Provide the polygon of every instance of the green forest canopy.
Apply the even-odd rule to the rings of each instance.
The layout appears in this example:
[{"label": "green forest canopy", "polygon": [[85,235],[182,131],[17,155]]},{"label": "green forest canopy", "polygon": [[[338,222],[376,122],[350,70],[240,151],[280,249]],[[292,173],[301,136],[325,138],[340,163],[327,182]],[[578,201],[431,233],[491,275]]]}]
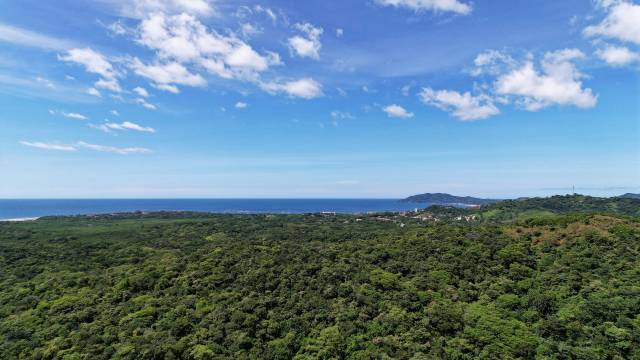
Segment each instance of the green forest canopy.
[{"label": "green forest canopy", "polygon": [[[424,221],[412,214],[359,215],[212,215],[185,213],[138,214],[49,218],[23,223],[0,223],[0,359],[318,359],[496,359],[640,359],[640,226],[637,203],[585,209],[578,199],[568,197],[551,202],[575,202],[575,206],[548,208],[524,203],[467,210],[479,216],[489,210],[496,215],[493,223],[488,215],[477,221],[457,221],[458,209],[436,221]],[[541,217],[513,215],[532,210],[547,209]]]}]

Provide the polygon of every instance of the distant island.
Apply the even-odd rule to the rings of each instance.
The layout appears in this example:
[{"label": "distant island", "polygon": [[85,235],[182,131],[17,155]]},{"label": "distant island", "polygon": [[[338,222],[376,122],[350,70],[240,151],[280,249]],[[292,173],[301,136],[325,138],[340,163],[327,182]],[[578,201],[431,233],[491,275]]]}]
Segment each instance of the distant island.
[{"label": "distant island", "polygon": [[457,196],[445,193],[425,193],[423,194],[413,195],[401,200],[402,202],[419,203],[424,203],[434,205],[460,205],[473,206],[486,205],[502,201],[498,199],[490,199],[478,198],[467,196]]}]

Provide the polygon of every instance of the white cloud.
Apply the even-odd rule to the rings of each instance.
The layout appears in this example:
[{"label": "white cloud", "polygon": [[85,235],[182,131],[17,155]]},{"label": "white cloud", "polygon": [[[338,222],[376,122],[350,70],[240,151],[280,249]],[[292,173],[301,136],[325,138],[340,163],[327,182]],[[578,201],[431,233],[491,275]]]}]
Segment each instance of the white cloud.
[{"label": "white cloud", "polygon": [[336,110],[331,112],[330,115],[334,120],[339,120],[354,119],[354,117],[351,113],[347,112],[339,111]]},{"label": "white cloud", "polygon": [[120,16],[136,18],[142,18],[151,13],[155,13],[159,12],[173,14],[187,13],[199,16],[211,16],[215,11],[211,1],[207,0],[103,0],[110,2],[119,7]]},{"label": "white cloud", "polygon": [[323,95],[321,84],[311,78],[305,78],[301,79],[284,82],[275,82],[261,83],[260,85],[262,89],[270,93],[279,93],[283,92],[293,97],[298,97],[306,99],[310,99],[319,97]]},{"label": "white cloud", "polygon": [[278,55],[274,53],[270,53],[266,57],[258,54],[247,44],[242,43],[235,47],[226,55],[225,60],[226,64],[230,66],[233,71],[240,73],[245,73],[245,71],[253,72],[252,71],[260,72],[268,69],[270,65],[280,64],[280,59]]},{"label": "white cloud", "polygon": [[67,151],[75,151],[77,150],[74,146],[70,145],[53,143],[35,142],[24,141],[20,141],[19,143],[25,146],[48,150]]},{"label": "white cloud", "polygon": [[509,55],[503,52],[495,50],[489,50],[477,55],[474,61],[475,68],[471,70],[471,75],[476,76],[488,74],[489,75],[497,75],[516,65],[516,61]]},{"label": "white cloud", "polygon": [[377,3],[383,6],[404,7],[416,11],[424,11],[426,10],[440,12],[452,12],[463,15],[471,13],[472,9],[471,5],[455,0],[376,0]]},{"label": "white cloud", "polygon": [[[187,14],[183,14],[174,16],[168,16],[163,13],[154,13],[142,21],[139,27],[139,35],[138,42],[145,46],[158,51],[160,57],[185,61],[192,60],[200,56],[198,46],[202,39],[208,35],[205,27],[194,17]],[[223,45],[213,39],[209,39],[209,43],[213,43],[217,48]]]},{"label": "white cloud", "polygon": [[249,38],[255,35],[262,33],[262,29],[252,24],[248,23],[244,23],[240,25],[240,31],[244,37],[245,38]]},{"label": "white cloud", "polygon": [[159,89],[177,93],[179,89],[173,84],[195,87],[207,86],[207,82],[201,75],[192,73],[184,66],[177,62],[173,62],[162,64],[143,64],[139,59],[135,58],[130,65],[136,74],[150,80],[156,84]]},{"label": "white cloud", "polygon": [[58,59],[62,61],[76,63],[84,66],[86,72],[100,74],[102,78],[95,82],[93,87],[87,90],[87,93],[94,96],[100,97],[101,95],[98,89],[105,89],[115,93],[120,93],[122,90],[116,77],[120,74],[117,71],[104,55],[89,48],[75,48],[70,50],[63,56],[58,55]]},{"label": "white cloud", "polygon": [[55,84],[51,81],[45,78],[41,77],[36,77],[36,81],[51,89],[55,89],[56,88]]},{"label": "white cloud", "polygon": [[461,93],[450,90],[434,90],[431,88],[423,88],[419,96],[423,103],[434,106],[442,110],[450,112],[454,116],[465,121],[484,119],[500,113],[499,109],[494,105],[490,97],[485,95],[473,96],[469,92]]},{"label": "white cloud", "polygon": [[108,146],[93,144],[80,141],[74,144],[66,144],[52,143],[38,142],[20,141],[19,143],[25,146],[27,146],[46,150],[71,151],[75,151],[81,148],[89,149],[95,151],[113,153],[122,155],[135,154],[148,154],[153,152],[150,149],[138,147],[127,147],[123,148]]},{"label": "white cloud", "polygon": [[605,48],[596,50],[596,54],[599,58],[603,60],[608,64],[614,66],[623,66],[639,60],[640,60],[640,54],[632,51],[626,47],[610,46],[606,46]]},{"label": "white cloud", "polygon": [[[136,57],[126,57],[121,61],[135,74],[149,80],[149,85],[157,89],[177,94],[180,86],[203,87],[208,85],[205,73],[225,79],[247,82],[261,87],[271,93],[285,93],[295,97],[310,98],[322,95],[321,85],[309,78],[293,81],[263,80],[263,73],[275,66],[283,64],[279,54],[266,50],[257,51],[239,35],[229,30],[220,33],[204,24],[198,16],[208,12],[197,10],[207,8],[212,11],[211,2],[207,1],[169,0],[136,0],[128,7],[133,13],[140,10],[140,22],[134,28],[125,28],[120,22],[112,27],[114,32],[123,35],[131,35],[138,44],[154,51],[155,56],[149,60]],[[68,54],[59,58],[65,61],[73,61],[85,65],[88,71],[100,74],[104,77],[93,86],[97,89],[107,89],[117,92],[117,78],[125,74],[117,71],[106,59],[90,49],[74,49]],[[294,26],[313,42],[310,52],[301,51],[306,56],[316,56],[321,46],[318,39],[323,30],[308,24],[298,24]],[[243,19],[254,13],[263,13],[270,17],[274,22],[280,18],[270,9],[258,5],[254,7],[241,6]],[[243,20],[240,31],[246,37],[261,31],[257,25]],[[138,103],[151,109],[156,106],[136,99]],[[148,97],[142,91],[132,90],[141,98]],[[114,3],[124,3],[124,0],[102,0]],[[288,26],[285,14],[281,14],[284,23]],[[96,65],[100,59],[106,60],[100,66]]]},{"label": "white cloud", "polygon": [[121,20],[117,21],[105,26],[112,34],[116,35],[120,35],[120,36],[129,34],[133,31],[127,27],[127,26],[123,24]]},{"label": "white cloud", "polygon": [[[528,55],[524,61],[518,61],[509,55],[499,51],[491,50],[479,54],[474,61],[475,68],[470,73],[475,76],[488,75],[495,77],[493,84],[494,97],[493,101],[507,103],[512,101],[530,111],[535,111],[553,105],[571,105],[583,108],[595,106],[597,99],[590,88],[583,88],[582,79],[586,77],[576,68],[575,61],[585,58],[584,54],[577,49],[564,49],[546,53],[538,66],[534,62],[533,55]],[[488,85],[484,84],[484,90],[488,89]]]},{"label": "white cloud", "polygon": [[156,110],[157,108],[155,105],[148,102],[143,98],[136,98],[135,101],[137,104],[141,105],[146,108],[152,110]]},{"label": "white cloud", "polygon": [[104,124],[94,125],[96,124],[88,124],[88,127],[96,129],[102,131],[106,133],[111,133],[111,129]]},{"label": "white cloud", "polygon": [[77,120],[88,120],[88,117],[85,116],[79,113],[72,112],[66,113],[68,112],[61,112],[60,114],[64,117]]},{"label": "white cloud", "polygon": [[235,108],[240,109],[244,109],[248,107],[248,104],[244,102],[238,102],[235,104]]},{"label": "white cloud", "polygon": [[110,62],[100,53],[89,48],[76,48],[68,51],[66,55],[58,57],[60,60],[68,62],[73,62],[84,66],[87,72],[98,74],[107,79],[113,79],[116,77],[117,73]]},{"label": "white cloud", "polygon": [[181,92],[180,91],[175,85],[163,84],[152,84],[153,87],[157,89],[169,92],[174,94],[178,94]]},{"label": "white cloud", "polygon": [[363,85],[361,89],[362,89],[363,92],[368,93],[376,93],[377,91],[373,89],[370,89],[368,86],[364,85]]},{"label": "white cloud", "polygon": [[336,37],[341,38],[344,34],[344,30],[341,28],[337,28],[336,31]]},{"label": "white cloud", "polygon": [[48,111],[50,115],[60,115],[67,118],[77,120],[87,120],[90,119],[86,116],[82,114],[75,112],[67,112],[54,110],[50,109]]},{"label": "white cloud", "polygon": [[412,86],[411,84],[407,84],[401,88],[401,92],[403,96],[409,96],[411,91]]},{"label": "white cloud", "polygon": [[599,4],[608,11],[607,15],[602,22],[596,25],[589,26],[584,29],[584,34],[588,36],[600,36],[612,38],[631,43],[640,44],[640,6],[628,1],[606,1]]},{"label": "white cloud", "polygon": [[388,117],[397,118],[411,118],[415,115],[414,114],[409,112],[401,106],[395,104],[391,104],[383,108],[383,110],[387,115]]},{"label": "white cloud", "polygon": [[86,90],[86,92],[87,94],[98,97],[101,97],[102,95],[96,88],[92,87]]},{"label": "white cloud", "polygon": [[134,92],[138,95],[145,98],[150,96],[148,92],[145,88],[141,87],[136,87],[133,89],[133,93]]},{"label": "white cloud", "polygon": [[120,123],[108,122],[102,125],[107,129],[112,130],[130,130],[142,132],[154,133],[157,131],[150,127],[144,127],[132,122],[126,121]]},{"label": "white cloud", "polygon": [[63,51],[71,48],[76,45],[70,41],[52,37],[28,30],[0,23],[0,41],[19,45],[39,48],[47,50],[52,50]]},{"label": "white cloud", "polygon": [[295,28],[305,34],[305,36],[296,35],[288,39],[288,44],[292,54],[302,57],[309,57],[315,59],[319,59],[319,52],[321,48],[320,36],[322,35],[323,29],[319,27],[315,27],[309,23],[299,24],[295,24]]},{"label": "white cloud", "polygon": [[[180,11],[184,11],[197,14],[204,15],[208,15],[212,13],[213,9],[210,2],[206,0],[173,0],[164,2],[170,5],[168,6],[173,6]],[[145,2],[150,2],[149,0]]]},{"label": "white cloud", "polygon": [[94,83],[94,87],[100,89],[104,89],[117,93],[123,92],[120,86],[118,81],[115,79],[99,79],[98,81]]},{"label": "white cloud", "polygon": [[263,13],[267,15],[272,21],[275,24],[277,21],[277,17],[274,11],[270,8],[261,6],[262,5],[256,5],[255,7],[254,5],[254,10],[258,13]]},{"label": "white cloud", "polygon": [[597,99],[590,88],[583,88],[581,79],[585,76],[578,71],[573,61],[584,58],[584,54],[576,49],[564,49],[558,51],[546,53],[541,63],[542,72],[538,72],[531,60],[527,60],[524,64],[498,76],[495,85],[495,90],[498,94],[516,97],[517,102],[529,111],[535,111],[553,105],[572,105],[582,108],[587,108],[595,106]]},{"label": "white cloud", "polygon": [[150,149],[138,147],[127,147],[123,148],[108,146],[93,144],[80,141],[75,145],[80,148],[84,148],[96,151],[102,152],[113,153],[122,155],[135,154],[148,154],[153,152]]},{"label": "white cloud", "polygon": [[255,79],[258,73],[265,71],[271,66],[280,64],[280,57],[272,52],[268,52],[264,55],[259,54],[250,45],[235,37],[221,35],[214,31],[211,31],[195,17],[184,13],[179,15],[170,16],[160,13],[156,13],[143,20],[139,27],[138,43],[157,51],[159,59],[163,62],[172,62],[184,64],[191,64],[203,68],[212,74],[225,78]]},{"label": "white cloud", "polygon": [[116,110],[111,110],[110,113],[115,116],[119,116],[120,115],[118,111]]}]

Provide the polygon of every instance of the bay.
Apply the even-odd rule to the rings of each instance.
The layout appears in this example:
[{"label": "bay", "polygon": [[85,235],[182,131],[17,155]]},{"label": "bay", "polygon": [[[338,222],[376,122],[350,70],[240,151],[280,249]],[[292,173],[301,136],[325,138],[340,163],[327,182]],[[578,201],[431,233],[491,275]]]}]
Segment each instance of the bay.
[{"label": "bay", "polygon": [[398,199],[266,199],[261,199],[0,199],[0,220],[11,220],[27,219],[53,215],[74,215],[103,214],[142,211],[146,212],[161,211],[190,211],[214,213],[294,214],[324,212],[333,212],[347,214],[375,212],[392,212],[407,211],[425,207],[426,204],[403,203]]}]

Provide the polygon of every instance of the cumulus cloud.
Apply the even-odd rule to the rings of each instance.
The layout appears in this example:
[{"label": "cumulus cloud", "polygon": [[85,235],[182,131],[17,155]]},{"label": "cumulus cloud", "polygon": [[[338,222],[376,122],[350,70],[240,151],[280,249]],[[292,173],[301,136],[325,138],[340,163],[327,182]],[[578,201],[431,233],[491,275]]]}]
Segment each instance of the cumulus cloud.
[{"label": "cumulus cloud", "polygon": [[266,91],[272,94],[279,93],[285,93],[293,97],[297,97],[307,99],[317,98],[323,95],[321,84],[311,78],[302,78],[304,79],[294,80],[283,82],[273,82],[261,83],[260,86]]},{"label": "cumulus cloud", "polygon": [[135,103],[140,105],[148,109],[152,110],[156,110],[157,107],[153,104],[149,103],[146,99],[142,98],[137,98],[133,101],[135,101]]},{"label": "cumulus cloud", "polygon": [[630,42],[636,44],[640,44],[640,5],[627,1],[602,1],[598,4],[607,11],[607,15],[599,24],[586,27],[584,30],[584,34],[591,37],[595,36],[599,36],[611,38],[626,42]]},{"label": "cumulus cloud", "polygon": [[415,115],[413,113],[409,112],[401,106],[395,104],[391,104],[383,108],[383,110],[387,115],[388,117],[397,118],[411,118]]},{"label": "cumulus cloud", "polygon": [[19,143],[25,146],[27,146],[46,150],[69,151],[75,151],[77,150],[74,146],[70,145],[54,143],[37,142],[21,141]]},{"label": "cumulus cloud", "polygon": [[436,90],[427,87],[422,89],[419,96],[423,103],[434,106],[442,110],[449,112],[455,117],[465,121],[470,121],[484,119],[500,113],[499,109],[495,106],[491,98],[486,95],[473,96],[468,92],[462,93],[450,90]]},{"label": "cumulus cloud", "polygon": [[573,61],[584,58],[584,54],[576,49],[565,49],[546,53],[541,63],[541,72],[536,68],[531,60],[526,60],[524,64],[498,76],[495,82],[495,90],[498,94],[515,97],[517,102],[527,110],[534,111],[553,105],[571,105],[583,108],[589,108],[595,106],[597,99],[590,88],[583,88],[581,80],[584,76],[576,67]]},{"label": "cumulus cloud", "polygon": [[497,75],[509,68],[516,65],[516,61],[509,55],[503,52],[496,50],[488,50],[477,55],[474,61],[475,68],[470,71],[473,76],[488,75]]},{"label": "cumulus cloud", "polygon": [[59,55],[58,59],[62,61],[76,63],[83,66],[87,72],[100,75],[102,78],[94,83],[94,87],[88,90],[88,93],[95,96],[100,96],[98,89],[105,89],[115,93],[120,93],[122,90],[117,79],[118,72],[104,55],[90,48],[75,48],[70,50],[64,55]]},{"label": "cumulus cloud", "polygon": [[640,60],[640,54],[630,50],[629,48],[620,46],[607,46],[597,50],[596,53],[597,56],[608,64],[614,66],[623,66],[634,62]]},{"label": "cumulus cloud", "polygon": [[376,0],[377,3],[383,6],[401,7],[410,9],[414,11],[424,11],[447,12],[451,12],[463,15],[471,14],[472,9],[471,5],[455,0]]},{"label": "cumulus cloud", "polygon": [[112,79],[116,77],[117,73],[112,65],[105,56],[100,53],[89,48],[75,48],[68,51],[66,55],[58,56],[59,59],[66,62],[73,62],[84,66],[85,70],[88,72],[98,74],[107,79]]},{"label": "cumulus cloud", "polygon": [[147,97],[149,97],[149,93],[148,92],[145,88],[141,87],[135,87],[133,90],[133,92],[137,94],[138,96],[146,98]]},{"label": "cumulus cloud", "polygon": [[[116,93],[124,93],[118,81],[127,73],[113,65],[125,66],[133,73],[148,80],[151,87],[176,94],[180,93],[180,87],[204,87],[208,85],[207,76],[212,75],[225,79],[245,82],[256,85],[270,93],[282,93],[290,96],[310,99],[322,95],[322,86],[311,78],[286,81],[280,81],[278,77],[264,78],[264,74],[273,67],[283,64],[279,54],[271,51],[255,49],[245,40],[260,30],[256,25],[243,21],[238,34],[230,31],[219,32],[202,23],[202,17],[213,13],[212,1],[198,0],[102,0],[116,4],[124,10],[122,15],[139,19],[139,24],[129,27],[120,22],[107,27],[115,34],[130,37],[139,45],[153,51],[155,55],[151,58],[125,56],[111,63],[107,57],[90,48],[74,48],[58,56],[61,61],[77,63],[83,66],[87,72],[98,74],[100,78],[89,91],[93,96],[101,96],[100,91],[107,90]],[[305,41],[291,40],[291,46],[296,56],[318,58],[321,46],[320,39],[323,30],[308,23],[293,26],[302,34],[297,37]],[[242,6],[243,14],[264,14],[276,22],[280,17],[271,9],[257,5],[252,7]],[[143,99],[149,96],[145,88],[139,87],[132,90],[137,96],[134,102],[151,109],[156,106]],[[286,16],[281,14],[283,23],[288,24]]]},{"label": "cumulus cloud", "polygon": [[137,41],[141,44],[156,51],[161,62],[170,63],[190,64],[205,69],[210,73],[228,79],[234,78],[241,79],[255,79],[258,73],[265,71],[271,66],[281,64],[280,58],[277,53],[269,52],[260,55],[250,45],[235,37],[222,35],[210,30],[195,17],[185,13],[172,16],[168,16],[162,13],[156,13],[143,20],[139,27],[139,35]]},{"label": "cumulus cloud", "polygon": [[87,95],[88,94],[97,97],[101,97],[102,95],[96,88],[92,87],[86,90]]},{"label": "cumulus cloud", "polygon": [[419,95],[424,104],[432,105],[449,112],[454,116],[462,120],[473,120],[482,119],[501,113],[495,104],[508,104],[512,103],[529,111],[537,111],[543,108],[555,105],[574,106],[581,108],[589,108],[596,105],[597,97],[590,88],[584,87],[582,81],[586,76],[579,71],[575,63],[586,57],[579,49],[563,49],[545,53],[538,64],[531,53],[522,60],[516,60],[510,55],[501,51],[489,50],[478,55],[474,61],[475,67],[469,72],[474,76],[480,76],[488,82],[475,85],[481,95],[473,95],[469,92],[462,93],[451,90],[434,90],[426,87]]},{"label": "cumulus cloud", "polygon": [[192,73],[184,66],[177,62],[149,64],[142,63],[138,58],[134,58],[130,65],[134,72],[138,75],[146,78],[152,81],[156,86],[156,88],[175,93],[179,92],[175,85],[182,85],[194,87],[202,87],[207,85],[207,82],[201,75]]},{"label": "cumulus cloud", "polygon": [[180,93],[180,90],[175,85],[163,84],[152,84],[153,87],[159,90],[161,90],[166,91],[171,93],[176,94]]},{"label": "cumulus cloud", "polygon": [[305,35],[302,36],[298,35],[288,38],[288,43],[291,53],[300,57],[307,57],[315,59],[319,59],[319,54],[321,47],[320,37],[323,33],[323,29],[319,27],[315,27],[309,23],[297,23],[294,27]]},{"label": "cumulus cloud", "polygon": [[[115,34],[132,37],[137,44],[153,51],[155,55],[151,58],[125,57],[118,60],[135,74],[148,80],[150,86],[160,90],[178,94],[181,86],[202,87],[208,86],[207,75],[254,84],[271,93],[283,93],[294,97],[311,98],[322,95],[321,85],[309,78],[287,81],[264,79],[264,73],[276,66],[283,65],[279,53],[266,50],[256,50],[246,41],[250,36],[261,31],[258,26],[242,20],[238,34],[230,31],[219,32],[203,23],[201,17],[213,13],[212,1],[198,0],[135,0],[127,2],[123,0],[102,0],[117,4],[132,14],[126,15],[140,20],[136,26],[128,27],[119,22],[108,28]],[[115,92],[122,92],[117,79],[124,76],[124,72],[117,69],[103,56],[90,48],[72,49],[59,59],[63,61],[74,62],[84,65],[87,71],[99,74],[102,78],[94,84],[92,93],[97,96],[100,88]],[[307,49],[297,45],[299,56],[317,57],[321,46],[319,38],[323,30],[306,23],[294,25],[296,29],[303,34],[299,37],[311,42]],[[288,26],[285,14],[277,15],[272,9],[257,5],[252,7],[240,6],[236,16],[245,18],[252,14],[264,14],[275,22],[280,19]],[[139,87],[132,90],[138,96],[134,101],[150,109],[156,106],[144,100],[149,95],[145,88]],[[300,45],[295,40],[293,44]]]},{"label": "cumulus cloud", "polygon": [[104,89],[117,93],[123,92],[120,86],[118,81],[115,79],[99,79],[98,81],[94,83],[94,87],[98,89]]},{"label": "cumulus cloud", "polygon": [[235,104],[235,108],[240,109],[244,109],[248,107],[248,104],[244,102],[238,102]]}]

